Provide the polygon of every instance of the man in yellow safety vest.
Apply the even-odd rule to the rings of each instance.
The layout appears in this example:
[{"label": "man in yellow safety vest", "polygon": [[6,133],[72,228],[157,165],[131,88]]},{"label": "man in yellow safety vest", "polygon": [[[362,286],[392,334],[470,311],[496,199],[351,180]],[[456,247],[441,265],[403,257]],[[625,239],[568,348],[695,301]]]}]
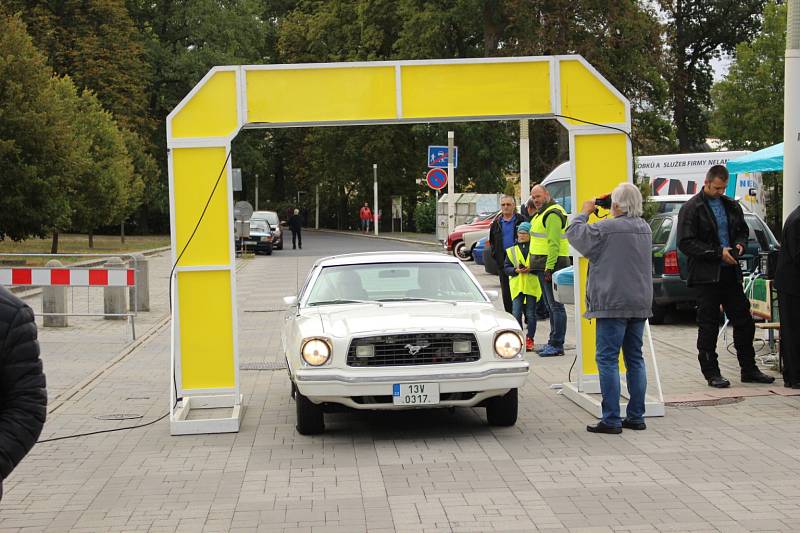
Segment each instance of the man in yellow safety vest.
[{"label": "man in yellow safety vest", "polygon": [[531,268],[539,278],[544,299],[550,309],[550,332],[548,344],[536,352],[541,356],[559,356],[564,354],[564,343],[567,321],[566,312],[563,304],[555,300],[552,283],[552,274],[557,271],[570,265],[568,243],[564,235],[567,224],[567,214],[561,205],[553,201],[546,188],[541,185],[535,185],[531,191],[531,196],[537,209],[531,221],[531,242],[530,247],[532,258]]},{"label": "man in yellow safety vest", "polygon": [[512,302],[512,313],[523,329],[522,317],[524,312],[527,327],[526,350],[531,352],[534,348],[534,338],[536,327],[536,304],[542,293],[538,278],[530,269],[531,258],[530,247],[530,234],[531,224],[523,221],[517,228],[517,240],[514,245],[506,249],[506,255],[504,269],[509,278],[509,285]]}]

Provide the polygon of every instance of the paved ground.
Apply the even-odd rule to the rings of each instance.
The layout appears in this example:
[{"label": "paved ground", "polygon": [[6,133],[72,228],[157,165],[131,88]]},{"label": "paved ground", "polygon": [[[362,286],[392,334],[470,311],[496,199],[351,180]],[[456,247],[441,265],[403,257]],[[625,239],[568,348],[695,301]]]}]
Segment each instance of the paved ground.
[{"label": "paved ground", "polygon": [[[488,428],[483,409],[439,412],[330,415],[326,434],[311,438],[297,435],[285,371],[242,371],[242,386],[246,408],[242,430],[238,434],[170,437],[166,419],[139,429],[39,444],[5,483],[5,495],[0,507],[0,531],[309,531],[313,532],[466,531],[797,531],[800,519],[799,398],[768,392],[782,388],[734,384],[736,403],[705,407],[667,407],[667,417],[648,420],[648,431],[611,436],[589,435],[583,427],[593,419],[549,386],[566,380],[574,351],[563,358],[532,358],[534,371],[522,391],[520,420],[514,428]],[[153,312],[140,319],[139,343],[128,347],[123,325],[94,320],[66,331],[40,330],[45,362],[54,402],[42,439],[156,420],[167,411],[169,385],[169,328],[160,320],[166,309],[167,258],[153,259]],[[307,232],[304,251],[286,250],[239,261],[240,342],[242,363],[279,361],[280,297],[293,292],[317,256],[346,251],[414,248],[409,243]],[[685,315],[678,323],[653,328],[666,394],[672,397],[708,393],[696,367],[693,326]],[[735,357],[722,355],[728,377],[736,377]],[[497,288],[497,280],[473,267],[486,288]],[[142,417],[131,421],[103,420],[111,414]],[[548,327],[541,322],[536,341],[545,340]]]}]

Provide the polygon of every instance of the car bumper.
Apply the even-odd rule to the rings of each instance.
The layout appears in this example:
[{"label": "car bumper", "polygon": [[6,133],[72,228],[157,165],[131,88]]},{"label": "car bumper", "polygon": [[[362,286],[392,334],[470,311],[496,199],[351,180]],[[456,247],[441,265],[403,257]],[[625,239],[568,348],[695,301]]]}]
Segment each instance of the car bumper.
[{"label": "car bumper", "polygon": [[[427,407],[475,406],[488,398],[505,394],[509,389],[522,387],[529,373],[529,364],[525,360],[492,362],[471,368],[459,368],[437,369],[426,367],[381,368],[365,370],[308,368],[298,369],[293,377],[299,392],[315,403],[336,403],[356,409],[406,409],[415,407],[394,405],[391,400],[394,383],[438,383],[440,395],[444,396],[438,404],[421,406]],[[454,393],[476,393],[468,397]],[[446,398],[453,395],[453,399]]]},{"label": "car bumper", "polygon": [[678,303],[693,302],[696,300],[696,291],[686,285],[686,281],[677,276],[662,276],[662,278],[653,278],[653,296],[654,302],[658,305],[670,305]]}]

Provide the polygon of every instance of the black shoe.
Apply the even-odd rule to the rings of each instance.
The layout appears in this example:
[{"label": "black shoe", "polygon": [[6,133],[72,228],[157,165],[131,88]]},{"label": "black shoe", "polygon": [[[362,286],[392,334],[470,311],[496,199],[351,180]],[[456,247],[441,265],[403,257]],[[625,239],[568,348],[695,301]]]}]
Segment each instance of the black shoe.
[{"label": "black shoe", "polygon": [[770,384],[774,382],[775,378],[766,374],[765,374],[758,369],[747,372],[742,372],[741,377],[741,381],[744,383],[755,383]]},{"label": "black shoe", "polygon": [[587,425],[587,431],[593,433],[616,434],[622,433],[622,428],[609,426],[601,421],[594,425]]},{"label": "black shoe", "polygon": [[645,430],[647,426],[644,421],[640,422],[633,422],[625,418],[622,422],[622,428],[640,431],[641,430]]},{"label": "black shoe", "polygon": [[726,388],[730,386],[730,381],[720,375],[718,375],[707,379],[709,386],[717,388]]}]

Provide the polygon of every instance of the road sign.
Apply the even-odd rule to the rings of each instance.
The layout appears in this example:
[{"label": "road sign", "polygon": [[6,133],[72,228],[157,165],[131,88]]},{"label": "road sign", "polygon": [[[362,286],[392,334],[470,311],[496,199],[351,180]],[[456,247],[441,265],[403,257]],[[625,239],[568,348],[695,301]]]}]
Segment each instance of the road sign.
[{"label": "road sign", "polygon": [[[448,150],[448,146],[428,146],[428,157],[427,159],[429,168],[447,168],[448,164],[448,159],[447,154]],[[453,167],[458,168],[458,148],[454,146],[454,156]]]},{"label": "road sign", "polygon": [[241,168],[232,168],[232,183],[233,191],[242,191],[242,175]]},{"label": "road sign", "polygon": [[447,174],[446,170],[439,168],[432,168],[426,175],[427,184],[431,188],[435,190],[440,190],[447,185]]}]

